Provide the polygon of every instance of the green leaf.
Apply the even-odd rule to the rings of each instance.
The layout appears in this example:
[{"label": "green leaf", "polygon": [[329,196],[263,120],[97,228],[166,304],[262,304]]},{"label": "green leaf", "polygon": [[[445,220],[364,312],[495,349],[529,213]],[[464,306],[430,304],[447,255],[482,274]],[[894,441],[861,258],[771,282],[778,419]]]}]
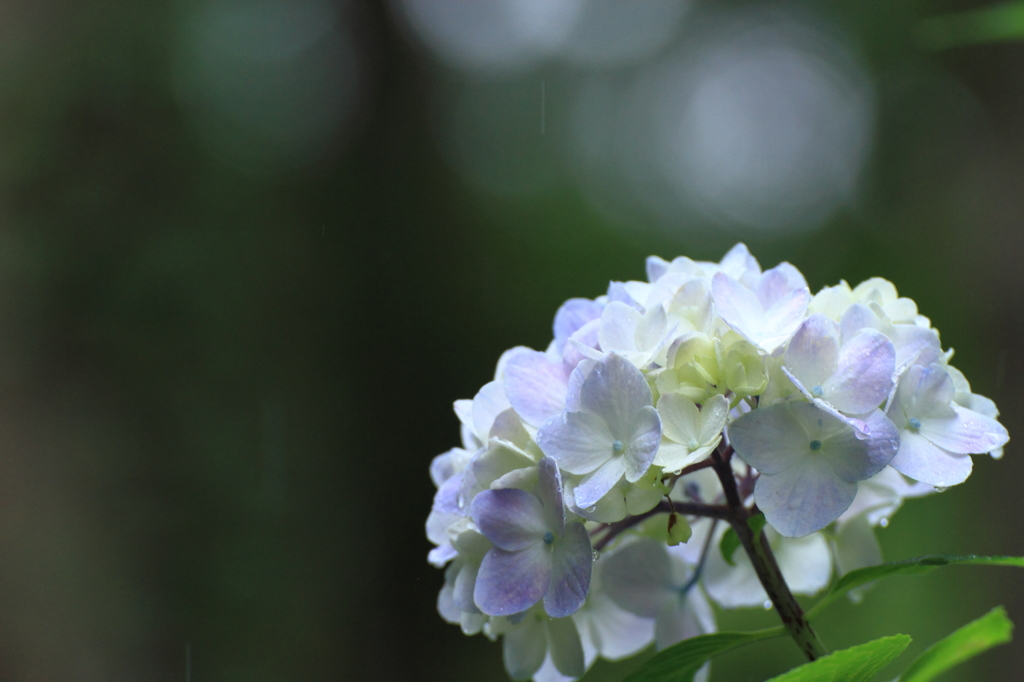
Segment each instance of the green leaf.
[{"label": "green leaf", "polygon": [[912,639],[906,635],[893,635],[832,653],[817,660],[800,666],[770,680],[767,682],[871,682],[875,675],[903,652]]},{"label": "green leaf", "polygon": [[626,678],[625,682],[691,682],[696,672],[711,658],[754,641],[785,636],[785,629],[780,627],[746,633],[740,632],[727,632],[704,635],[685,640],[658,653],[641,668]]},{"label": "green leaf", "polygon": [[829,605],[844,594],[852,589],[879,579],[896,575],[910,575],[927,573],[941,566],[962,564],[967,565],[988,565],[1024,567],[1024,557],[1013,557],[999,556],[991,557],[971,555],[967,556],[927,556],[857,569],[846,574],[840,578],[830,592],[817,603],[806,615],[809,620],[815,618]]},{"label": "green leaf", "polygon": [[1000,606],[978,619],[960,628],[930,647],[913,662],[900,678],[900,682],[928,682],[940,674],[980,654],[993,647],[1010,641],[1013,624],[1007,617],[1004,608]]},{"label": "green leaf", "polygon": [[940,49],[963,45],[1018,40],[1024,39],[1024,2],[1017,1],[963,12],[933,17],[923,20],[918,28],[917,35],[918,42],[927,48]]},{"label": "green leaf", "polygon": [[[730,566],[736,566],[733,557],[736,550],[741,546],[741,542],[737,534],[734,529],[730,527],[723,535],[720,541],[719,548],[723,558]],[[753,537],[756,540],[766,523],[766,520],[763,514],[757,514],[747,518],[747,523],[753,532]]]},{"label": "green leaf", "polygon": [[720,540],[719,547],[721,554],[726,563],[731,566],[735,566],[733,556],[741,544],[740,540],[734,529],[730,527],[726,531]]}]

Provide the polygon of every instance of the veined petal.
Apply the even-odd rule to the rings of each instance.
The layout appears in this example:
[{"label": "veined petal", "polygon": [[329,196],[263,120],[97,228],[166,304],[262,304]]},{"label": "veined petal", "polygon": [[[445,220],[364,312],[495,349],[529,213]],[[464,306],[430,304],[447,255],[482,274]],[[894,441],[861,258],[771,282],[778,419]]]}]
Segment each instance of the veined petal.
[{"label": "veined petal", "polygon": [[901,432],[901,439],[898,453],[889,464],[901,473],[918,481],[937,487],[947,487],[961,483],[968,478],[972,470],[972,458],[968,455],[951,453],[935,445],[920,434],[907,430]]},{"label": "veined petal", "polygon": [[473,499],[470,509],[473,520],[485,536],[500,549],[514,552],[540,543],[545,533],[551,530],[547,527],[543,506],[538,498],[523,490],[509,488],[496,490],[483,490]]},{"label": "veined petal", "polygon": [[660,443],[662,434],[661,421],[658,413],[653,406],[648,405],[642,408],[636,415],[634,421],[634,429],[624,447],[625,473],[626,480],[632,483],[640,479],[647,471],[655,457]]},{"label": "veined petal", "polygon": [[658,402],[658,413],[661,417],[663,434],[668,438],[676,442],[685,444],[691,439],[697,439],[700,431],[700,412],[694,402],[677,393],[669,393],[661,396]]},{"label": "veined petal", "polygon": [[876,409],[864,418],[864,432],[859,434],[852,428],[844,429],[829,438],[824,438],[818,455],[826,460],[841,479],[850,483],[867,479],[881,471],[895,457],[900,441],[899,432],[889,419],[880,410]]},{"label": "veined petal", "polygon": [[546,625],[550,656],[557,670],[564,675],[574,678],[582,677],[586,670],[585,659],[579,633],[572,618],[556,618],[545,621]]},{"label": "veined petal", "polygon": [[580,393],[580,406],[584,410],[600,416],[606,423],[611,434],[617,439],[626,441],[633,432],[636,415],[643,407],[652,406],[652,394],[643,374],[630,362],[621,356],[611,353],[602,360],[596,363],[582,385]]},{"label": "veined petal", "polygon": [[542,542],[525,549],[511,552],[496,548],[488,551],[481,564],[477,577],[473,600],[483,613],[494,616],[506,616],[522,612],[539,601],[549,589],[552,569],[550,550]]},{"label": "veined petal", "polygon": [[582,523],[573,522],[565,526],[565,531],[561,538],[557,538],[552,548],[552,575],[550,588],[544,598],[545,611],[554,618],[562,618],[576,612],[586,600],[590,585],[593,560],[592,549],[589,535]]},{"label": "veined petal", "polygon": [[810,301],[809,289],[803,288],[791,291],[768,308],[764,314],[762,327],[756,334],[756,341],[750,339],[766,353],[772,353],[780,346],[788,341],[798,329],[803,319]]},{"label": "veined petal", "polygon": [[885,401],[892,387],[892,377],[895,371],[895,349],[893,343],[881,333],[873,330],[861,330],[841,348],[836,372],[822,386],[827,400],[838,410],[851,414],[861,414],[876,408]]},{"label": "veined petal", "polygon": [[574,490],[575,501],[578,506],[585,510],[593,506],[620,481],[626,469],[626,464],[623,456],[614,456],[595,471],[584,477]]},{"label": "veined petal", "polygon": [[785,366],[803,385],[809,389],[815,386],[822,386],[835,371],[839,361],[839,336],[837,325],[821,314],[814,314],[806,319],[792,338],[786,350],[785,359]]},{"label": "veined petal", "polygon": [[717,394],[707,399],[700,410],[700,427],[697,439],[701,444],[708,444],[719,437],[726,424],[729,410],[729,400],[722,395]]},{"label": "veined petal", "polygon": [[546,455],[554,459],[563,470],[575,474],[586,474],[596,470],[615,453],[613,445],[615,440],[602,417],[589,412],[565,412],[550,419],[542,425],[537,435],[537,444]]},{"label": "veined petal", "polygon": [[800,537],[821,529],[839,517],[851,504],[856,494],[857,484],[843,481],[825,460],[813,457],[805,457],[797,464],[779,473],[760,476],[755,487],[754,498],[759,508],[763,511],[768,522],[786,537]]},{"label": "veined petal", "polygon": [[518,354],[509,360],[505,369],[505,389],[509,403],[526,422],[534,426],[540,426],[543,422],[564,409],[570,371],[564,363],[552,360],[547,354],[536,351],[529,351]]},{"label": "veined petal", "polygon": [[735,279],[721,272],[715,275],[712,280],[712,296],[715,308],[718,314],[728,325],[739,333],[750,338],[762,321],[764,310],[762,305],[754,293]]},{"label": "veined petal", "polygon": [[811,440],[796,413],[806,413],[806,418],[817,417],[818,409],[807,403],[781,403],[756,409],[740,417],[728,427],[729,440],[738,455],[746,462],[764,474],[775,474],[784,470],[801,460],[802,454],[807,450]]},{"label": "veined petal", "polygon": [[954,417],[946,419],[921,418],[920,433],[934,444],[948,451],[959,454],[983,454],[1002,446],[1009,440],[1007,430],[996,420],[972,410],[953,404]]}]

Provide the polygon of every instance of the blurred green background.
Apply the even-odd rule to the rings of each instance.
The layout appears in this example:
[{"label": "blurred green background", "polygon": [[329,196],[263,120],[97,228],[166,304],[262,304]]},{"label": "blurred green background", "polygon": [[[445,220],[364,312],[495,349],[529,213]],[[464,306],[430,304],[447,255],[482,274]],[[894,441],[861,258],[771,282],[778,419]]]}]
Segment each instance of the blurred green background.
[{"label": "blurred green background", "polygon": [[[434,491],[426,471],[431,458],[459,442],[452,400],[472,397],[506,347],[547,345],[554,311],[566,297],[601,295],[610,280],[642,279],[647,254],[717,260],[735,241],[744,240],[766,268],[787,259],[804,272],[812,288],[883,275],[929,315],[976,391],[996,399],[1012,438],[1001,463],[980,456],[967,484],[910,504],[879,535],[888,559],[932,553],[1024,554],[1024,462],[1019,455],[1024,367],[1024,44],[1011,42],[931,50],[920,20],[975,6],[960,1],[658,2],[627,4],[402,0],[356,4],[327,0],[91,1],[0,2],[0,680],[23,680],[502,680],[501,647],[443,622],[434,609],[443,574],[427,564],[423,526]],[[858,607],[843,602],[821,619],[818,632],[832,649],[901,631],[915,638],[888,678],[928,644],[1000,603],[1024,624],[1024,576],[1009,569],[953,568],[878,585]],[[800,660],[795,645],[779,640],[745,648],[715,663],[715,680],[761,680]],[[1024,672],[1024,646],[1006,645],[946,676],[947,680],[1010,680]],[[772,626],[774,613],[751,611],[720,614],[724,629]],[[618,680],[633,663],[599,663],[587,679]]]}]

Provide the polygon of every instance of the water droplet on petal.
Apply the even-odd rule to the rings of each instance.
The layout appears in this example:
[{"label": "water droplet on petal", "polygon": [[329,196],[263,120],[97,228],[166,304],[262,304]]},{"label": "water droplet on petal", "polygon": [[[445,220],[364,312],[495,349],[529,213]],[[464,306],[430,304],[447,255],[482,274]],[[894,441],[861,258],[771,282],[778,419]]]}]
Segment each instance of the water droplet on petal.
[{"label": "water droplet on petal", "polygon": [[597,561],[598,560],[600,556],[600,552],[597,550],[592,550],[592,553],[593,561]]},{"label": "water droplet on petal", "polygon": [[824,392],[822,386],[816,384],[811,390],[812,395],[818,398],[822,397]]},{"label": "water droplet on petal", "polygon": [[935,486],[934,489],[937,493],[945,492],[948,488],[947,486]]},{"label": "water droplet on petal", "polygon": [[889,524],[889,519],[884,517],[879,520],[879,526],[883,528],[886,528]]},{"label": "water droplet on petal", "polygon": [[766,600],[763,602],[763,606],[765,610],[771,610],[773,606],[771,600]]}]

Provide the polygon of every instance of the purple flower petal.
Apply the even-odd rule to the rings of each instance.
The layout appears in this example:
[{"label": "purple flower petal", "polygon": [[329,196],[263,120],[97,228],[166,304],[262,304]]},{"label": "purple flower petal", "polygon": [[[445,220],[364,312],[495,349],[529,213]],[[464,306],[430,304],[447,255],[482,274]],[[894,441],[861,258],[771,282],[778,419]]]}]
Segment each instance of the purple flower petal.
[{"label": "purple flower petal", "polygon": [[552,547],[552,572],[550,588],[544,598],[544,608],[551,617],[562,618],[576,612],[584,604],[589,590],[593,560],[592,549],[589,535],[585,527],[579,521],[565,525],[565,531],[562,537],[557,539]]},{"label": "purple flower petal", "polygon": [[538,483],[536,489],[536,494],[544,508],[547,529],[557,537],[562,535],[565,525],[565,509],[563,500],[561,476],[557,465],[554,460],[549,457],[545,457],[540,460],[538,467]]},{"label": "purple flower petal", "polygon": [[494,616],[506,616],[522,612],[538,602],[549,589],[552,569],[551,553],[547,545],[540,543],[512,553],[495,547],[485,555],[478,572],[474,594],[474,601],[483,613]]},{"label": "purple flower petal", "polygon": [[820,453],[831,465],[838,476],[846,482],[855,482],[868,479],[886,467],[898,451],[900,441],[899,432],[891,421],[881,410],[876,409],[864,419],[864,431],[859,434],[853,429],[845,429],[828,438],[822,438],[823,443]]},{"label": "purple flower petal", "polygon": [[498,548],[512,552],[524,549],[541,542],[544,535],[549,530],[546,525],[544,510],[540,501],[533,495],[523,490],[510,488],[495,490],[484,490],[475,497],[471,505],[471,516],[482,533]]},{"label": "purple flower petal", "polygon": [[841,347],[837,372],[822,386],[828,401],[838,410],[851,414],[862,414],[878,407],[887,397],[892,387],[892,379],[895,369],[895,347],[887,337],[875,330],[862,330]]},{"label": "purple flower petal", "polygon": [[602,305],[592,300],[580,298],[574,298],[566,301],[559,309],[556,314],[553,326],[555,345],[556,349],[561,352],[568,338],[586,324],[600,317],[603,309]]},{"label": "purple flower petal", "polygon": [[554,361],[544,353],[535,350],[518,354],[508,361],[505,371],[505,389],[508,401],[518,414],[528,423],[534,426],[540,426],[545,420],[562,411],[564,407],[570,370],[565,364],[559,361]]}]

